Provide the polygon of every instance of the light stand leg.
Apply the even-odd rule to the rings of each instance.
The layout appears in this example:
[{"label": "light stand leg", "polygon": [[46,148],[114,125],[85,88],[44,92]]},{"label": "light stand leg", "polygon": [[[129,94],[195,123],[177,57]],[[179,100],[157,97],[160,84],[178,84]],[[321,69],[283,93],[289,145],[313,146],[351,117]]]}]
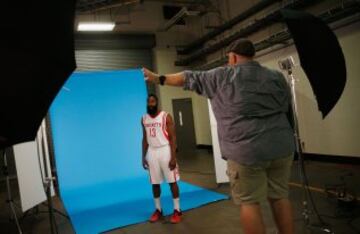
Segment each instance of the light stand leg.
[{"label": "light stand leg", "polygon": [[[58,214],[67,219],[70,220],[69,216],[63,212],[53,207],[54,214]],[[48,205],[46,204],[42,204],[46,206]]]},{"label": "light stand leg", "polygon": [[12,213],[13,218],[17,227],[18,231],[19,234],[22,234],[22,231],[19,222],[16,212],[15,207],[13,201],[10,184],[10,180],[8,171],[8,167],[7,160],[6,152],[5,149],[3,153],[4,169],[3,167],[5,177],[6,177],[7,198],[7,201],[6,201],[9,205],[10,210]]},{"label": "light stand leg", "polygon": [[70,220],[69,216],[55,208],[53,208],[54,212],[60,215],[69,220]]},{"label": "light stand leg", "polygon": [[48,202],[47,202],[49,214],[49,218],[50,224],[51,234],[56,234],[57,232],[56,225],[55,221],[56,222],[54,215],[53,204],[52,206],[51,188],[51,180],[49,179],[47,179],[46,182],[44,182],[46,189],[46,194]]},{"label": "light stand leg", "polygon": [[45,177],[44,182],[44,186],[47,198],[47,202],[49,214],[49,218],[50,224],[51,234],[55,234],[57,233],[56,222],[54,215],[51,192],[51,187],[53,179],[49,176],[48,167],[47,157],[46,156],[44,147],[44,142],[43,138],[46,136],[43,136],[41,143],[42,150],[43,154],[44,170]]}]

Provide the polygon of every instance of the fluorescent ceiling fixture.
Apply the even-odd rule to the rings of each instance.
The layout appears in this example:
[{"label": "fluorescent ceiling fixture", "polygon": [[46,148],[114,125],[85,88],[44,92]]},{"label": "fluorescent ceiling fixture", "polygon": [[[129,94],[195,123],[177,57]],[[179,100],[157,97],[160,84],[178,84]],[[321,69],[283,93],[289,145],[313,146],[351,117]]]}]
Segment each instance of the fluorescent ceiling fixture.
[{"label": "fluorescent ceiling fixture", "polygon": [[114,29],[115,25],[115,23],[79,23],[78,26],[78,31],[112,31]]}]

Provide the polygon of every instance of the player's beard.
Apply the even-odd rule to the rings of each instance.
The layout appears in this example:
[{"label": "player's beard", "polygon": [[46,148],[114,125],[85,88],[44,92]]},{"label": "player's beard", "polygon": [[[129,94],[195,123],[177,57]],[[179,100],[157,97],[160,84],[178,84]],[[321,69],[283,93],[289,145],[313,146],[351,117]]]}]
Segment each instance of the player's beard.
[{"label": "player's beard", "polygon": [[147,106],[147,113],[150,115],[156,115],[158,111],[158,106],[157,105],[155,106]]}]

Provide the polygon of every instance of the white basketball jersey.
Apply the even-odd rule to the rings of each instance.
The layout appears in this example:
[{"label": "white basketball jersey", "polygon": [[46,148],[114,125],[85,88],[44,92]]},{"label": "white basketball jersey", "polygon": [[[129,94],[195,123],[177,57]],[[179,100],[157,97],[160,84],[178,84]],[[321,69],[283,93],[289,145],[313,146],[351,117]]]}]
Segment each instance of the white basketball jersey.
[{"label": "white basketball jersey", "polygon": [[162,111],[155,117],[153,117],[148,114],[144,115],[143,118],[143,122],[146,132],[147,141],[150,147],[156,147],[154,148],[161,147],[167,145],[169,145],[169,140],[168,133],[166,129],[166,123],[167,113],[163,111]]}]

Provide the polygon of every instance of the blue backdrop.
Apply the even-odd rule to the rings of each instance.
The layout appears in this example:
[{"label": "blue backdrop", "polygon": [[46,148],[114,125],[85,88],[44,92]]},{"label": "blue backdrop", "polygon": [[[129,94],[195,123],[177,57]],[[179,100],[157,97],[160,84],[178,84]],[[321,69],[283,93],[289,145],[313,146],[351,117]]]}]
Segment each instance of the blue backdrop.
[{"label": "blue backdrop", "polygon": [[[98,233],[126,225],[142,222],[148,219],[154,209],[148,173],[141,166],[141,142],[142,138],[141,117],[146,111],[146,102],[147,94],[145,84],[141,70],[125,70],[123,71],[92,72],[74,73],[68,80],[56,98],[50,109],[50,114],[57,171],[62,200],[77,233]],[[181,199],[181,206],[183,210],[190,209],[211,202],[227,198],[226,196],[195,186],[180,181]],[[170,214],[173,208],[169,188],[163,186],[162,203],[166,214]]]}]

